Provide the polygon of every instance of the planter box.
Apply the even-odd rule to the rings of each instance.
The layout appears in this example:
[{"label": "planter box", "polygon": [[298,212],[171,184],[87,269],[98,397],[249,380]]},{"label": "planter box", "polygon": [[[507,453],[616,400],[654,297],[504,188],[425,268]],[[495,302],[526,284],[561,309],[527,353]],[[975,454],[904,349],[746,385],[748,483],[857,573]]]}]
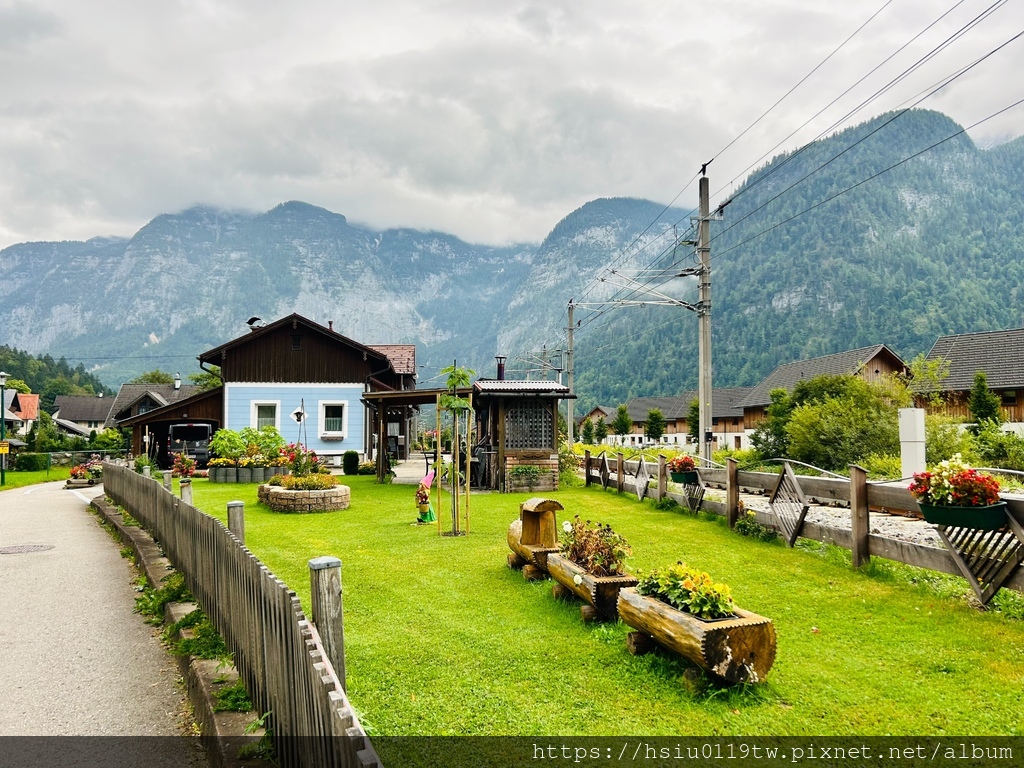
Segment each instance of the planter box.
[{"label": "planter box", "polygon": [[670,472],[671,481],[679,484],[694,485],[698,484],[698,474],[696,470],[692,471],[684,472]]},{"label": "planter box", "polygon": [[222,470],[223,473],[221,482],[228,483],[234,483],[238,482],[238,467],[223,467]]},{"label": "planter box", "polygon": [[564,596],[568,591],[587,603],[581,609],[581,615],[585,621],[596,619],[610,621],[617,619],[617,601],[620,590],[626,587],[633,587],[638,583],[638,579],[632,575],[612,576],[595,576],[588,573],[584,569],[557,553],[551,553],[546,558],[547,570],[556,582],[554,592],[556,597]]},{"label": "planter box", "polygon": [[1001,502],[992,505],[963,507],[965,506],[934,505],[918,503],[925,520],[930,523],[945,526],[969,528],[981,530],[999,530],[1007,524],[1006,515],[1006,502]]},{"label": "planter box", "polygon": [[[776,651],[776,633],[770,619],[739,609],[736,618],[706,621],[676,609],[660,600],[638,594],[635,589],[622,589],[618,595],[618,614],[622,621],[663,646],[693,661],[715,679],[728,684],[763,681],[774,662]],[[634,633],[629,638],[630,652],[641,653],[646,651],[645,642]]]},{"label": "planter box", "polygon": [[252,471],[252,467],[239,467],[237,470],[237,483],[249,483],[253,482]]}]

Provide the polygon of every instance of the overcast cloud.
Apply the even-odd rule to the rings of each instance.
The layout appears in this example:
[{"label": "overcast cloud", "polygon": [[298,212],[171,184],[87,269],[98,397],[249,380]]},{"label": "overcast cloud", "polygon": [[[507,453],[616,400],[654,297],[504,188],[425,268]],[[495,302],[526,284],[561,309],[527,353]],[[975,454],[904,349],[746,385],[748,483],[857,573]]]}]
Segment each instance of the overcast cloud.
[{"label": "overcast cloud", "polygon": [[[539,241],[565,214],[597,196],[637,196],[668,204],[710,157],[713,196],[720,200],[760,157],[805,144],[996,1],[967,0],[849,94],[787,140],[787,136],[955,4],[957,0],[894,0],[815,74],[729,149],[721,151],[885,4],[885,0],[720,0],[710,3],[663,0],[500,0],[378,0],[374,2],[231,0],[0,0],[0,247],[28,240],[83,239],[98,235],[129,236],[152,217],[200,203],[261,211],[292,198],[319,205],[375,228],[402,226],[448,231],[472,242]],[[844,125],[852,124],[908,103],[926,89],[1024,30],[1023,3],[1012,0]],[[919,106],[944,112],[966,127],[1024,97],[1024,37]],[[1024,133],[1023,105],[969,132],[984,147]],[[694,203],[692,186],[679,197],[680,206]]]}]

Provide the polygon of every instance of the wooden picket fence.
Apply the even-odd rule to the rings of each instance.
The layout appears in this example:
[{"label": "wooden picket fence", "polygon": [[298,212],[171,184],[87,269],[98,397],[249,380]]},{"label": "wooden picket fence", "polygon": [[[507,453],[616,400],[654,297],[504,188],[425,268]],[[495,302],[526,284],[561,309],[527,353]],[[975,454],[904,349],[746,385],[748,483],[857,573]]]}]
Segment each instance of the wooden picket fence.
[{"label": "wooden picket fence", "polygon": [[270,715],[279,763],[284,768],[351,768],[381,765],[350,704],[313,624],[305,618],[298,597],[244,546],[220,521],[183,502],[165,489],[161,483],[120,466],[104,464],[104,487],[107,495],[128,511],[158,542],[233,654],[234,662],[257,710]]},{"label": "wooden picket fence", "polygon": [[[919,505],[904,483],[868,482],[864,470],[851,466],[851,478],[799,476],[798,491],[807,505],[822,504],[849,507],[850,529],[826,526],[803,519],[802,515],[790,522],[793,538],[800,537],[834,544],[850,550],[854,567],[862,565],[874,556],[936,571],[964,576],[985,603],[1000,586],[1024,593],[1024,498],[1004,495],[1010,518],[1007,530],[1001,533],[957,541],[942,531],[947,548],[927,546],[871,533],[870,515],[886,511],[920,513]],[[655,500],[670,498],[684,506],[692,502],[685,493],[670,491],[663,455],[657,462],[624,459],[624,454],[592,456],[587,452],[582,463],[586,485],[594,485]],[[741,492],[773,495],[785,473],[739,471],[736,461],[729,458],[727,468],[699,468],[700,487],[716,487],[725,490],[726,502],[701,501],[700,509],[725,516],[732,527],[739,517]],[[773,505],[773,511],[757,511],[756,518],[759,523],[786,532],[787,522],[780,505]]]}]

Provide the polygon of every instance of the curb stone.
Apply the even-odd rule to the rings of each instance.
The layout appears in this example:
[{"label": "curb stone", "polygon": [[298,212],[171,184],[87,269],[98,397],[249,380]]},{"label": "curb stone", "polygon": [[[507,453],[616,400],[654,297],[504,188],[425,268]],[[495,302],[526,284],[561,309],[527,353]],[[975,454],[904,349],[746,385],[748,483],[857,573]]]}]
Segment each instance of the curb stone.
[{"label": "curb stone", "polygon": [[[232,684],[238,679],[238,672],[233,665],[213,660],[196,659],[190,656],[176,656],[177,663],[185,682],[195,721],[199,728],[201,741],[214,768],[272,768],[271,762],[260,759],[242,759],[238,757],[239,749],[244,745],[258,741],[265,731],[261,728],[246,735],[245,730],[257,717],[257,712],[214,712],[215,691]],[[155,588],[175,570],[152,537],[141,527],[125,525],[122,515],[100,495],[91,502],[91,506],[102,520],[112,526],[121,542],[132,549],[138,569]],[[169,626],[197,608],[196,603],[170,603],[165,608],[164,624]],[[175,639],[191,634],[191,630],[186,629],[176,633]]]}]

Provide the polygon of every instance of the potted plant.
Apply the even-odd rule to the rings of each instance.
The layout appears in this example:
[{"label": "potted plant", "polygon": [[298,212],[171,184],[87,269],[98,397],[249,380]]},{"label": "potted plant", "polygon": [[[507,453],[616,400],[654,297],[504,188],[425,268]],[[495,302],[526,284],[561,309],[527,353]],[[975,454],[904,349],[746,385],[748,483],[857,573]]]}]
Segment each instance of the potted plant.
[{"label": "potted plant", "polygon": [[175,453],[173,456],[173,462],[172,471],[174,475],[180,478],[191,478],[195,471],[196,463],[194,459],[183,453]]},{"label": "potted plant", "polygon": [[691,485],[697,484],[698,480],[698,475],[693,457],[687,454],[682,454],[674,457],[666,463],[672,481],[676,483]]},{"label": "potted plant", "polygon": [[641,576],[636,587],[620,590],[618,597],[618,614],[624,623],[638,630],[627,637],[628,648],[635,654],[645,653],[653,647],[653,641],[690,659],[709,673],[717,681],[731,683],[763,681],[774,661],[776,650],[775,630],[771,620],[740,609],[734,604],[728,585],[714,582],[708,573],[691,568],[681,562],[667,568],[655,570]]},{"label": "potted plant", "polygon": [[554,595],[559,598],[574,594],[586,602],[581,608],[581,615],[585,621],[597,619],[615,620],[617,595],[620,589],[636,585],[638,579],[625,571],[625,559],[632,552],[626,540],[609,526],[582,520],[577,514],[571,521],[564,521],[559,540],[559,551],[547,556],[547,570],[556,582],[553,588]]},{"label": "potted plant", "polygon": [[210,442],[210,449],[217,456],[227,460],[224,475],[222,482],[238,482],[237,469],[239,459],[245,453],[246,445],[238,432],[228,429],[219,429],[213,436]]},{"label": "potted plant", "polygon": [[909,490],[918,501],[924,519],[932,524],[985,530],[998,530],[1006,525],[1006,502],[1001,500],[999,494],[999,482],[992,476],[969,467],[958,453],[949,459],[941,462],[931,471],[916,473]]}]

